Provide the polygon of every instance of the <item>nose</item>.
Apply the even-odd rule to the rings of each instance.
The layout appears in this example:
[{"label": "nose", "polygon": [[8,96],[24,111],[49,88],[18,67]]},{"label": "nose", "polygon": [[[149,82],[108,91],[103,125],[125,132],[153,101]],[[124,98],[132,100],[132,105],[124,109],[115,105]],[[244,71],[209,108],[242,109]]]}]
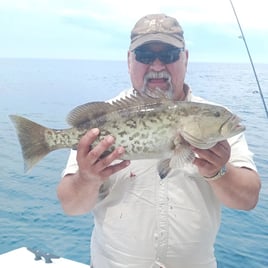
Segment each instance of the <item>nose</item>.
[{"label": "nose", "polygon": [[157,57],[150,65],[150,69],[157,72],[161,71],[165,69],[165,64],[161,62]]}]

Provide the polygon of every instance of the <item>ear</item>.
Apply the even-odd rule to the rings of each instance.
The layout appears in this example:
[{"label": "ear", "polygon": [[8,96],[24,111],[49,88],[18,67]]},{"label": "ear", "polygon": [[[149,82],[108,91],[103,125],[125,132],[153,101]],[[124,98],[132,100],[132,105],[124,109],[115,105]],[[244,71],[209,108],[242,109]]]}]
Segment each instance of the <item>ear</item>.
[{"label": "ear", "polygon": [[131,54],[132,53],[128,50],[127,58],[128,62],[128,72],[130,72],[131,58],[130,60]]},{"label": "ear", "polygon": [[187,48],[185,51],[185,68],[187,69],[188,64],[189,52]]}]

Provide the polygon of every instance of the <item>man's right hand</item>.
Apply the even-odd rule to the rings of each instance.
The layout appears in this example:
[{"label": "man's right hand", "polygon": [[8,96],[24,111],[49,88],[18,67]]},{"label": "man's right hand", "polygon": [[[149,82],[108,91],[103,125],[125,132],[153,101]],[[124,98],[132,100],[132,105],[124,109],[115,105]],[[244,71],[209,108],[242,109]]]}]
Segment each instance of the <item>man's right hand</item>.
[{"label": "man's right hand", "polygon": [[109,147],[114,144],[115,139],[111,136],[107,136],[93,148],[91,148],[93,143],[95,142],[99,134],[99,129],[90,129],[81,139],[77,148],[77,161],[79,169],[76,173],[65,175],[59,183],[57,191],[58,197],[65,212],[70,215],[80,215],[89,212],[95,205],[99,195],[99,190],[104,181],[108,179],[110,175],[128,166],[130,161],[125,160],[118,163],[111,163],[115,160],[118,160],[123,155],[125,151],[123,147],[118,147],[107,156],[100,158]]},{"label": "man's right hand", "polygon": [[99,134],[99,129],[95,128],[88,131],[81,139],[78,145],[77,150],[77,161],[79,168],[79,175],[81,179],[89,181],[94,181],[101,184],[110,177],[109,176],[128,166],[131,161],[125,160],[115,164],[111,164],[114,160],[118,160],[125,152],[124,147],[118,147],[112,152],[106,156],[100,159],[101,155],[106,151],[114,144],[115,140],[113,136],[107,136],[101,141],[92,149],[92,145],[96,140]]}]

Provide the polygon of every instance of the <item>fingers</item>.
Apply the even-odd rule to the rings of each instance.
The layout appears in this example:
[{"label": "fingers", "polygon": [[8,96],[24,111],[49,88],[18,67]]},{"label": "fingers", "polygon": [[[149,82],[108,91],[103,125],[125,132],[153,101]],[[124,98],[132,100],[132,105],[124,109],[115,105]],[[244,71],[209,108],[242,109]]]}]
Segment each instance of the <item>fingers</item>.
[{"label": "fingers", "polygon": [[[101,141],[91,150],[89,151],[88,156],[88,162],[90,165],[94,165],[96,163],[100,161],[100,159],[104,152],[106,152],[113,144],[115,140],[114,139],[112,136],[107,136]],[[107,165],[111,163],[114,159],[109,155],[104,158],[103,157],[102,163],[107,163]],[[111,154],[114,155],[116,154]]]},{"label": "fingers", "polygon": [[226,159],[227,157],[229,160],[231,149],[229,144],[226,140],[224,141],[218,142],[214,147],[210,148],[209,152],[214,156],[214,155],[218,158],[222,158]]},{"label": "fingers", "polygon": [[224,164],[229,160],[231,151],[229,143],[226,141],[221,141],[211,148],[206,150],[196,148],[192,148],[194,152],[198,155],[198,157],[207,161],[208,162],[216,165],[220,164]]},{"label": "fingers", "polygon": [[130,161],[126,160],[124,160],[117,164],[111,165],[107,167],[101,171],[101,174],[103,178],[106,178],[119,171],[122,169],[126,168],[130,163]]},{"label": "fingers", "polygon": [[204,176],[210,176],[214,174],[220,170],[222,166],[224,166],[228,161],[229,160],[231,151],[229,143],[226,141],[221,141],[216,144],[216,145],[209,149],[203,150],[205,149],[192,148],[192,149],[197,155],[197,156],[193,162],[198,168],[200,173]]},{"label": "fingers", "polygon": [[[120,163],[112,164],[113,161],[120,158],[125,152],[124,147],[119,147],[111,151],[111,145],[112,146],[115,141],[114,137],[109,135],[107,136],[92,148],[92,144],[96,141],[100,132],[99,129],[95,128],[88,131],[81,139],[78,145],[77,152],[77,160],[79,168],[80,173],[89,178],[87,179],[96,179],[103,180],[105,179],[114,173],[126,167],[131,162],[127,161],[121,161]],[[110,151],[112,152],[105,156],[103,156],[106,151]]]},{"label": "fingers", "polygon": [[[101,158],[97,158],[97,160],[95,162],[95,167],[98,169],[103,169],[110,165],[115,159],[119,159],[124,153],[125,151],[123,147],[119,147],[106,156],[100,159]],[[98,153],[95,154],[93,150],[92,151],[90,154],[94,154],[94,158],[98,155],[100,154]]]},{"label": "fingers", "polygon": [[108,136],[106,137],[93,148],[92,149],[92,144],[96,141],[99,134],[99,129],[95,128],[96,129],[89,130],[81,139],[78,145],[77,156],[78,161],[80,159],[87,158],[87,164],[92,165],[98,161],[103,153],[109,149],[114,142],[114,138],[112,136]]},{"label": "fingers", "polygon": [[92,144],[97,138],[99,134],[99,129],[95,128],[88,131],[80,140],[77,149],[77,158],[85,157],[88,153],[90,150]]}]

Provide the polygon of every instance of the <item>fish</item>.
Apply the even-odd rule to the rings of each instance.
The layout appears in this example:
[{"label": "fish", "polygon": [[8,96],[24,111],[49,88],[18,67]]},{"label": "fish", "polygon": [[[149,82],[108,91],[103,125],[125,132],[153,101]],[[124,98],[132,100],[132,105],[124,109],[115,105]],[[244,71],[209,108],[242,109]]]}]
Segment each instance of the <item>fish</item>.
[{"label": "fish", "polygon": [[15,126],[23,157],[25,173],[29,171],[43,158],[52,151],[64,148],[76,149],[81,138],[89,129],[96,128],[100,130],[98,137],[91,147],[92,148],[106,136],[111,134],[115,139],[115,143],[101,155],[100,159],[106,156],[119,146],[124,146],[125,152],[120,160],[158,159],[158,173],[161,178],[165,178],[172,168],[179,168],[192,162],[195,156],[191,146],[203,149],[208,149],[212,147],[218,142],[239,134],[245,130],[245,126],[241,124],[241,119],[226,108],[222,106],[207,103],[195,102],[177,101],[166,98],[155,98],[138,94],[134,94],[111,102],[91,102],[80,105],[71,110],[67,117],[67,121],[71,128],[55,129],[46,127],[19,115],[8,115]]}]

